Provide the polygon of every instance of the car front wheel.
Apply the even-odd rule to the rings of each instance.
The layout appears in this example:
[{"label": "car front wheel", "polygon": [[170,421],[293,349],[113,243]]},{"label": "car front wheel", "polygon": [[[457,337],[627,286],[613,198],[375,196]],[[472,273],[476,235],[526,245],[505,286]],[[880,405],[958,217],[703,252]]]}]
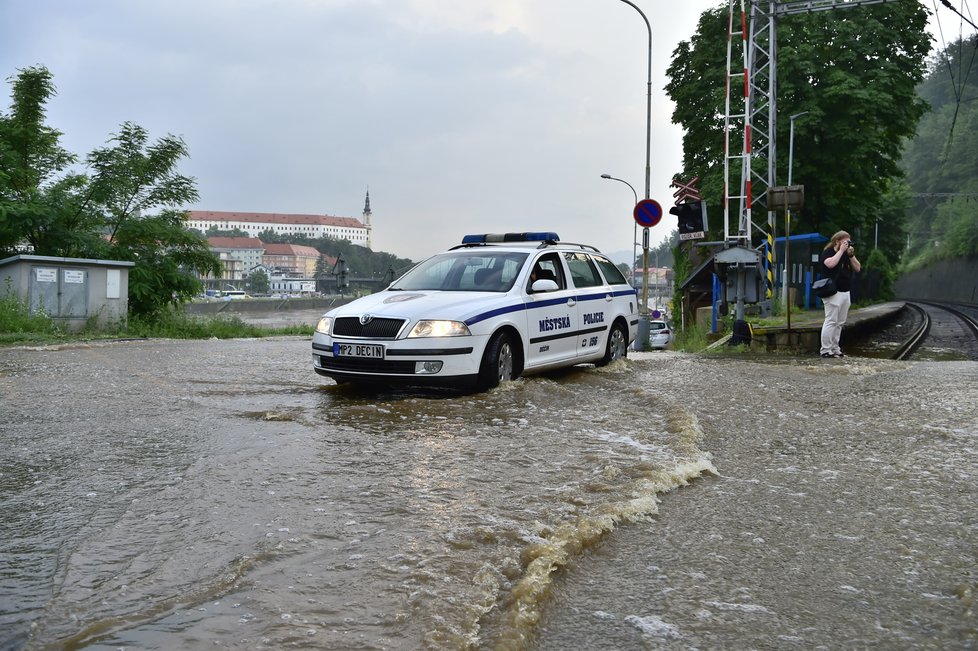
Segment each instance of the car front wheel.
[{"label": "car front wheel", "polygon": [[598,366],[605,366],[619,359],[624,359],[627,355],[627,335],[624,326],[620,323],[615,323],[612,327],[608,337],[605,355],[597,363]]},{"label": "car front wheel", "polygon": [[479,378],[479,390],[487,390],[497,387],[500,383],[516,379],[514,368],[514,352],[510,337],[502,331],[493,337],[486,348],[480,367]]}]

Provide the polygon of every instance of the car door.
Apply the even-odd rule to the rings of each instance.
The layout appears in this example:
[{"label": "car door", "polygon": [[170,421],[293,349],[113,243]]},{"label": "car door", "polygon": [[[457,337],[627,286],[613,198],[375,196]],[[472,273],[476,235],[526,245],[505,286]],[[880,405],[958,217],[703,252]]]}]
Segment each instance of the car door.
[{"label": "car door", "polygon": [[[569,287],[566,270],[558,252],[548,252],[539,256],[533,261],[530,273],[523,288],[525,305],[527,342],[525,366],[529,368],[557,364],[575,359],[577,345],[578,313],[574,290]],[[535,280],[553,280],[557,285],[557,289],[552,291],[534,291],[532,285]]]},{"label": "car door", "polygon": [[578,334],[575,353],[577,357],[591,357],[604,352],[609,328],[614,317],[612,309],[613,293],[610,286],[606,285],[595,264],[589,255],[583,252],[565,252],[564,257],[574,289],[574,297],[578,313]]}]

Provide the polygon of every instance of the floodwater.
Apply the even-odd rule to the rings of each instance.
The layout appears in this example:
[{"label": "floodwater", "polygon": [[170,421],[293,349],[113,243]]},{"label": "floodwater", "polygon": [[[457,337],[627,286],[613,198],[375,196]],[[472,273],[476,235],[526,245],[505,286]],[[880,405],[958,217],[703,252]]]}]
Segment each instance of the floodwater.
[{"label": "floodwater", "polygon": [[145,341],[0,350],[0,649],[399,649],[978,648],[978,509],[974,495],[978,471],[978,362],[907,363],[865,359],[820,360],[643,353],[601,370],[589,367],[513,382],[488,393],[352,390],[313,374],[308,339]]}]

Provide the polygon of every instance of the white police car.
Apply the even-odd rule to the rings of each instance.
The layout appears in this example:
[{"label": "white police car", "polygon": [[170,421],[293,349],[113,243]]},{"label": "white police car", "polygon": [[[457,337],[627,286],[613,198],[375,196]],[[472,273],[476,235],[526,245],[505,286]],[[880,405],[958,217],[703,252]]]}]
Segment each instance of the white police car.
[{"label": "white police car", "polygon": [[524,374],[584,363],[604,365],[627,355],[627,348],[637,335],[638,297],[618,268],[593,246],[560,243],[556,232],[464,236],[462,244],[421,262],[381,292],[361,298],[327,312],[318,323],[312,342],[314,371],[340,382],[402,383],[488,389]]}]

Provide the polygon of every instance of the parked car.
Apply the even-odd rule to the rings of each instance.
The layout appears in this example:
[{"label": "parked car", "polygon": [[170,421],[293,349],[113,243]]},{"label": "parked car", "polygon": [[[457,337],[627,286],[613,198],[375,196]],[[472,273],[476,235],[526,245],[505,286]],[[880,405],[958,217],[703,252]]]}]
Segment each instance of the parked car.
[{"label": "parked car", "polygon": [[650,335],[649,344],[652,349],[663,349],[667,348],[672,339],[671,329],[666,321],[657,320],[649,321],[650,329]]},{"label": "parked car", "polygon": [[614,263],[592,246],[562,243],[555,232],[465,236],[460,245],[423,261],[379,293],[365,296],[327,312],[318,323],[312,342],[314,372],[338,381],[463,386],[485,390],[527,374],[584,363],[604,365],[626,356],[628,345],[637,337],[638,311],[637,294]]}]

